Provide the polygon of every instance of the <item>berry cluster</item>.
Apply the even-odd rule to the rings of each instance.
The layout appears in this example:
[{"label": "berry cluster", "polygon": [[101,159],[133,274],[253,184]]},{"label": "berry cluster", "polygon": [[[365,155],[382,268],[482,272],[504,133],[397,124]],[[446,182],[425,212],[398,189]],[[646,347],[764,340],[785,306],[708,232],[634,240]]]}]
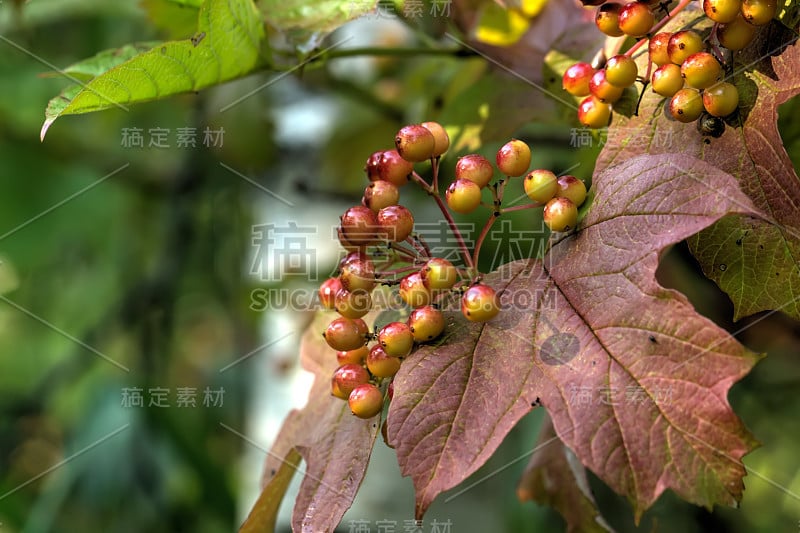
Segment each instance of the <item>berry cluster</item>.
[{"label": "berry cluster", "polygon": [[[495,219],[505,212],[544,206],[543,218],[552,231],[567,231],[576,227],[579,207],[586,199],[586,188],[583,182],[573,176],[558,177],[549,170],[528,171],[531,160],[531,148],[520,140],[510,140],[496,154],[496,166],[504,176],[493,182],[495,167],[478,153],[462,156],[456,163],[454,180],[446,190],[444,201],[439,193],[440,156],[449,148],[450,141],[445,129],[435,121],[401,127],[395,138],[395,149],[375,152],[367,160],[365,171],[370,182],[364,192],[361,205],[351,207],[344,212],[337,230],[340,243],[348,253],[340,262],[337,275],[322,283],[319,290],[320,302],[324,308],[335,311],[340,315],[330,322],[323,334],[328,345],[337,352],[338,367],[332,378],[332,395],[347,400],[353,413],[360,418],[370,418],[381,412],[384,402],[383,386],[388,382],[387,395],[391,394],[391,380],[399,370],[402,361],[420,344],[435,340],[445,330],[445,319],[441,310],[456,294],[464,318],[474,322],[483,322],[493,319],[500,311],[499,294],[482,280],[476,266],[481,245]],[[400,189],[410,183],[418,185],[436,201],[457,241],[463,265],[456,266],[448,259],[433,256],[423,238],[414,233],[414,217],[409,209],[399,204]],[[363,318],[373,307],[373,290],[379,285],[396,286],[399,297],[410,312],[405,322],[393,321],[374,332],[370,330]],[[450,212],[468,213],[485,204],[492,212],[473,250],[469,250]],[[533,203],[502,208],[503,193],[508,179],[524,176],[524,190]],[[414,170],[414,164],[430,160],[433,180],[429,182]],[[489,205],[483,203],[483,189],[491,191],[493,202]]]},{"label": "berry cluster", "polygon": [[[655,93],[669,99],[667,109],[676,120],[686,123],[700,119],[697,126],[704,132],[718,137],[724,128],[721,118],[732,114],[738,108],[739,96],[736,87],[724,80],[726,71],[732,67],[731,53],[743,49],[753,40],[758,27],[766,24],[776,15],[777,0],[702,0],[702,6],[706,16],[714,23],[706,37],[691,29],[674,32],[657,32],[670,18],[685,8],[692,0],[681,0],[672,11],[666,11],[669,3],[656,0],[639,0],[623,4],[601,0],[581,0],[585,6],[598,6],[595,17],[596,26],[605,34],[612,37],[629,36],[638,40],[626,52],[617,54],[606,60],[602,54],[596,61],[597,65],[581,62],[568,67],[563,76],[563,88],[572,95],[584,98],[578,106],[578,120],[589,128],[600,128],[609,125],[614,104],[622,97],[624,90],[640,80],[645,86],[649,83]],[[631,56],[647,42],[647,73],[640,77],[637,65]]]}]

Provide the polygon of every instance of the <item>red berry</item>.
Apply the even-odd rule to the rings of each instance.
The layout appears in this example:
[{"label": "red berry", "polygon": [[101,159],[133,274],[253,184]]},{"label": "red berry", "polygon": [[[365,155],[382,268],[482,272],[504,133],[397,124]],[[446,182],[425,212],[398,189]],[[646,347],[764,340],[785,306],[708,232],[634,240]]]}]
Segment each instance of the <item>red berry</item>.
[{"label": "red berry", "polygon": [[677,64],[669,63],[661,66],[653,72],[651,80],[653,91],[662,96],[667,97],[671,97],[681,89],[684,85],[684,80],[681,74],[681,69]]},{"label": "red berry", "polygon": [[430,306],[423,306],[412,311],[408,318],[407,322],[414,336],[414,340],[421,343],[432,340],[439,336],[444,330],[445,326],[445,320],[443,314],[437,308]]},{"label": "red berry", "polygon": [[366,363],[371,374],[376,377],[383,378],[393,377],[399,370],[401,365],[401,361],[398,357],[388,355],[382,346],[379,344],[372,347],[367,356]]},{"label": "red berry", "polygon": [[625,89],[615,86],[607,81],[605,70],[600,69],[592,77],[589,84],[591,94],[600,100],[606,103],[612,103],[618,100],[622,95]]},{"label": "red berry", "polygon": [[349,395],[348,402],[350,408],[354,415],[363,419],[368,419],[377,415],[382,411],[383,405],[383,396],[378,387],[369,383],[357,386]]},{"label": "red berry", "polygon": [[741,8],[741,0],[703,0],[703,8],[707,17],[717,23],[728,23],[733,21],[739,15]]},{"label": "red berry", "polygon": [[425,286],[432,291],[451,289],[456,283],[459,276],[456,268],[448,259],[434,257],[429,260],[419,273]]},{"label": "red berry", "polygon": [[613,37],[618,37],[624,34],[619,25],[619,17],[622,5],[615,2],[608,2],[598,8],[595,17],[595,22],[599,30],[606,35]]},{"label": "red berry", "polygon": [[580,123],[587,127],[596,129],[604,127],[608,125],[611,118],[611,106],[593,96],[587,96],[580,104],[578,110],[578,119]]},{"label": "red berry", "polygon": [[459,158],[455,167],[455,175],[456,179],[464,179],[475,183],[482,188],[488,185],[494,174],[494,169],[489,161],[481,155],[475,154],[471,154]]},{"label": "red berry", "polygon": [[369,375],[363,367],[357,364],[344,364],[335,370],[332,377],[332,394],[337,397],[343,399],[348,399],[351,392],[357,387],[369,381]]},{"label": "red berry", "polygon": [[612,85],[623,88],[633,85],[638,75],[638,67],[633,59],[623,54],[619,54],[610,58],[607,62],[605,68],[605,79]]},{"label": "red berry", "polygon": [[378,334],[378,342],[388,356],[397,357],[406,357],[411,353],[413,346],[414,338],[409,326],[405,323],[401,322],[392,322],[381,328]]},{"label": "red berry", "polygon": [[634,37],[642,37],[649,33],[655,22],[655,18],[649,7],[644,2],[630,2],[622,7],[619,13],[618,24],[621,31],[625,34]]},{"label": "red berry", "polygon": [[421,125],[432,133],[434,137],[434,145],[433,156],[439,156],[445,153],[449,147],[450,143],[449,137],[446,131],[442,125],[436,122],[423,122]]},{"label": "red berry", "polygon": [[681,66],[681,75],[689,86],[699,89],[704,89],[716,83],[722,72],[721,66],[712,54],[705,52],[699,52],[688,56]]},{"label": "red berry", "polygon": [[586,187],[583,181],[571,175],[565,175],[558,178],[558,190],[555,196],[570,199],[576,207],[580,207],[585,201],[587,193]]},{"label": "red berry", "polygon": [[454,211],[460,213],[469,213],[475,210],[481,204],[481,189],[479,185],[472,181],[464,179],[456,179],[448,188],[445,195],[448,206]]},{"label": "red berry", "polygon": [[468,320],[475,322],[485,322],[495,317],[500,312],[500,305],[499,298],[494,289],[487,285],[481,284],[477,284],[472,286],[466,291],[462,297],[461,307],[462,313]]},{"label": "red berry", "polygon": [[408,183],[408,178],[413,169],[413,164],[401,158],[399,154],[396,150],[377,151],[369,157],[365,168],[369,180],[372,181],[382,180],[387,181],[399,188]]},{"label": "red berry", "polygon": [[352,319],[359,333],[362,337],[367,338],[370,336],[369,328],[364,320],[360,318]]},{"label": "red berry", "polygon": [[338,277],[336,278],[329,278],[321,284],[319,291],[320,304],[327,310],[335,310],[335,296],[337,292],[343,288],[341,281]]},{"label": "red berry", "polygon": [[367,314],[372,307],[372,299],[369,292],[364,290],[358,290],[350,291],[343,289],[336,293],[335,300],[335,308],[338,313],[344,317],[351,319],[360,318]]},{"label": "red berry", "polygon": [[546,205],[543,211],[543,219],[546,225],[554,232],[563,232],[571,230],[576,226],[577,222],[578,213],[576,205],[570,200],[566,198],[556,197],[549,201]]},{"label": "red berry", "polygon": [[377,215],[377,221],[380,228],[379,233],[382,238],[394,242],[400,242],[406,240],[413,230],[414,226],[414,219],[409,209],[400,205],[393,205],[384,208],[379,211]]},{"label": "red berry", "polygon": [[724,117],[730,115],[737,109],[739,100],[738,91],[734,85],[726,82],[719,82],[703,91],[702,98],[703,106],[710,115],[717,117]]},{"label": "red berry", "polygon": [[401,279],[399,286],[399,295],[409,306],[416,308],[427,305],[432,301],[432,293],[425,285],[422,279],[420,272],[414,272]]},{"label": "red berry", "polygon": [[537,169],[528,173],[523,182],[524,191],[531,200],[538,203],[545,203],[555,196],[558,190],[558,178],[552,171],[544,169]]},{"label": "red berry", "polygon": [[514,177],[525,175],[530,165],[531,159],[531,151],[529,146],[524,141],[513,139],[500,148],[496,155],[496,161],[498,169],[507,176]]},{"label": "red berry", "polygon": [[362,201],[363,205],[376,212],[385,207],[398,204],[399,198],[399,189],[393,184],[384,180],[376,180],[366,187]]},{"label": "red berry", "polygon": [[589,63],[579,62],[569,67],[565,72],[562,78],[562,86],[567,92],[575,96],[589,96],[589,81],[596,70]]},{"label": "red berry", "polygon": [[669,107],[670,114],[679,122],[688,123],[698,119],[703,111],[703,100],[698,90],[691,88],[683,88],[673,95],[670,100]]},{"label": "red berry", "polygon": [[680,65],[692,54],[702,51],[704,46],[702,38],[698,33],[691,30],[685,30],[677,32],[672,35],[668,43],[667,51],[671,62]]},{"label": "red berry", "polygon": [[366,246],[377,242],[379,227],[376,215],[372,210],[364,206],[356,206],[348,209],[341,218],[341,227],[343,236],[347,242],[357,246]]},{"label": "red berry", "polygon": [[428,129],[421,125],[416,124],[405,126],[399,130],[395,137],[395,144],[397,151],[404,160],[411,162],[419,162],[424,161],[433,157],[435,148],[435,140],[434,136]]},{"label": "red berry", "polygon": [[370,259],[365,257],[344,262],[340,268],[340,278],[342,287],[349,291],[372,291],[376,284],[376,280],[374,264]]},{"label": "red berry", "polygon": [[359,365],[363,364],[370,349],[365,345],[357,349],[345,351],[337,351],[337,361],[340,365],[351,364]]},{"label": "red berry", "polygon": [[668,53],[668,42],[672,35],[670,32],[661,32],[654,35],[650,40],[648,45],[649,57],[652,62],[659,66],[671,63]]},{"label": "red berry", "polygon": [[326,341],[331,348],[338,351],[347,351],[356,349],[364,345],[366,341],[365,335],[361,331],[361,329],[355,321],[344,317],[340,317],[333,320],[328,326],[323,334]]}]

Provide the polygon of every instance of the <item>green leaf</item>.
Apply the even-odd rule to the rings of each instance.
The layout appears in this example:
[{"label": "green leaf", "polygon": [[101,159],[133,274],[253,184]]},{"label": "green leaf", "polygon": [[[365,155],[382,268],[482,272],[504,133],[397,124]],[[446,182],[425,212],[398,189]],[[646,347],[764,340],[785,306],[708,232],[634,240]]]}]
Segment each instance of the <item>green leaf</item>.
[{"label": "green leaf", "polygon": [[259,14],[250,0],[206,0],[200,11],[197,34],[190,39],[169,42],[135,57],[101,74],[75,92],[71,87],[49,103],[41,133],[42,140],[53,121],[64,115],[87,113],[117,107],[127,110],[126,105],[154,100],[178,94],[197,90],[243,76],[261,67],[264,62],[259,52],[264,33]]},{"label": "green leaf", "polygon": [[196,29],[201,1],[197,0],[185,2],[170,0],[141,0],[141,7],[147,12],[147,16],[156,28],[172,39],[181,39],[192,35]]},{"label": "green leaf", "polygon": [[376,7],[377,0],[331,0],[321,1],[299,0],[260,0],[259,8],[268,24],[280,31],[288,33],[297,42],[309,40],[313,35],[319,33],[323,34],[331,32],[344,24],[369,12]]},{"label": "green leaf", "polygon": [[63,75],[74,78],[80,81],[88,81],[144,52],[153,48],[162,43],[159,41],[148,41],[150,42],[134,43],[125,45],[119,48],[109,49],[98,53],[94,56],[80,61],[69,66],[60,71],[47,72],[42,75],[44,77],[55,77]]}]

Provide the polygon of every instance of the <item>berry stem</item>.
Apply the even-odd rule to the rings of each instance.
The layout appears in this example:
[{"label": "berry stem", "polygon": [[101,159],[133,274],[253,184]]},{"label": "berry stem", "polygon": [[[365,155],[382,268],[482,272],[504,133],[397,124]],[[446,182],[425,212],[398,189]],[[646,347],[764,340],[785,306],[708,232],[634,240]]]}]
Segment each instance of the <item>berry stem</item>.
[{"label": "berry stem", "polygon": [[460,253],[467,267],[471,270],[475,270],[475,263],[469,253],[469,250],[463,237],[447,207],[436,190],[423,179],[417,172],[412,170],[411,179],[417,183],[425,190],[427,194],[433,197],[443,215],[447,221],[448,225],[458,244]]},{"label": "berry stem", "polygon": [[524,210],[528,209],[539,208],[543,207],[546,204],[535,202],[530,203],[509,207],[500,209],[500,213],[506,213]]},{"label": "berry stem", "polygon": [[490,230],[494,223],[499,217],[497,211],[493,211],[491,215],[487,220],[478,238],[473,254],[472,260],[473,264],[477,265],[478,261],[479,254],[483,243]]},{"label": "berry stem", "polygon": [[408,259],[410,259],[412,263],[418,260],[419,255],[415,251],[409,250],[399,245],[399,243],[389,243],[389,247],[398,255],[404,256]]},{"label": "berry stem", "polygon": [[414,249],[418,252],[418,256],[420,255],[427,258],[430,257],[430,252],[419,240],[412,237],[407,237],[406,242],[413,246]]}]

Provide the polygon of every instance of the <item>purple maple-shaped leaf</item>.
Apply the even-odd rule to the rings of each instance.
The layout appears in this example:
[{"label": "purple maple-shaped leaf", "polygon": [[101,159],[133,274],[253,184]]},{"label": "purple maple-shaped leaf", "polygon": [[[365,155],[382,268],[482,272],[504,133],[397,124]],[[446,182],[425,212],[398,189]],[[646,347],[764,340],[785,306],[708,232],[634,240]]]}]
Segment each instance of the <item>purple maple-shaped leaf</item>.
[{"label": "purple maple-shaped leaf", "polygon": [[740,459],[757,445],[728,405],[727,394],[731,385],[747,373],[759,358],[711,321],[698,314],[682,294],[659,285],[654,276],[660,254],[667,247],[690,236],[731,213],[759,216],[749,199],[741,193],[733,177],[693,157],[636,156],[595,176],[594,202],[579,226],[579,231],[556,242],[543,260],[519,261],[505,265],[484,280],[502,293],[503,312],[486,324],[469,323],[457,313],[450,313],[446,338],[436,346],[422,347],[406,360],[395,379],[395,392],[388,416],[388,438],[395,447],[402,473],[412,477],[417,493],[416,515],[421,517],[437,494],[456,486],[485,462],[516,422],[529,411],[537,396],[549,412],[557,435],[585,465],[633,504],[637,519],[668,487],[697,505],[733,504],[741,498],[745,471]]},{"label": "purple maple-shaped leaf", "polygon": [[[302,366],[315,376],[307,405],[301,410],[294,410],[286,419],[267,458],[265,468],[265,492],[273,493],[273,477],[285,492],[286,486],[280,476],[281,468],[295,450],[299,452],[307,466],[294,509],[292,520],[293,530],[313,533],[333,530],[352,503],[363,479],[379,428],[379,417],[363,420],[353,416],[346,402],[332,396],[330,390],[331,377],[337,366],[336,354],[325,342],[320,334],[331,320],[331,314],[319,314],[303,336],[300,349]],[[271,515],[259,518],[261,523],[274,522],[277,505]],[[258,503],[266,507],[274,498],[261,498]],[[257,504],[250,515],[263,514]]]}]

